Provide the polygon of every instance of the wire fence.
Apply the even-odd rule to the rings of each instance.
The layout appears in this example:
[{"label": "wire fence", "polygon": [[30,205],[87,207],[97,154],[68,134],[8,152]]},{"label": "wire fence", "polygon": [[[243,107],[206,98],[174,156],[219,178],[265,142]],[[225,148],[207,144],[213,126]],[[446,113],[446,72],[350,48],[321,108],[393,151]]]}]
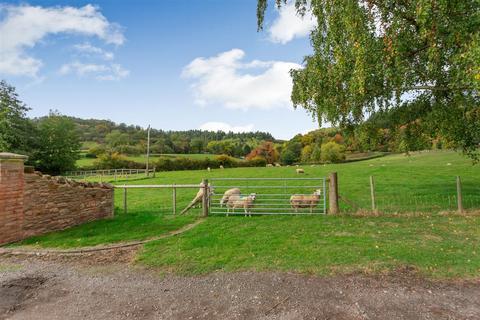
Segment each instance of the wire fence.
[{"label": "wire fence", "polygon": [[349,184],[348,181],[344,183],[340,179],[339,186],[339,196],[341,211],[348,213],[362,211],[369,211],[381,213],[398,213],[415,212],[436,213],[444,211],[452,211],[475,210],[480,209],[480,183],[469,177],[456,177],[436,179],[426,181],[424,178],[419,178],[411,177],[408,184],[399,182],[384,176],[376,176],[374,177],[365,177],[363,184]]},{"label": "wire fence", "polygon": [[[424,213],[436,213],[445,211],[480,210],[480,185],[474,178],[466,177],[458,181],[453,177],[444,177],[434,181],[412,178],[406,183],[383,176],[365,177],[361,180],[350,181],[339,175],[338,190],[338,198],[341,213],[372,212],[381,214]],[[234,188],[239,188],[237,200],[255,193],[255,198],[248,207],[247,213],[261,215],[286,214],[322,214],[329,212],[329,190],[326,178],[211,178],[207,202],[209,215],[245,214],[245,207],[240,203],[228,205],[227,201],[221,204],[225,191]],[[203,184],[191,184],[184,188],[177,184],[140,186],[126,183],[126,185],[116,185],[116,206],[121,212],[126,206],[123,199],[128,198],[128,213],[145,212],[156,214],[177,215],[191,204],[202,188]],[[292,206],[291,196],[313,196],[318,189],[318,196],[312,204]],[[186,212],[203,215],[202,201],[198,201]]]}]

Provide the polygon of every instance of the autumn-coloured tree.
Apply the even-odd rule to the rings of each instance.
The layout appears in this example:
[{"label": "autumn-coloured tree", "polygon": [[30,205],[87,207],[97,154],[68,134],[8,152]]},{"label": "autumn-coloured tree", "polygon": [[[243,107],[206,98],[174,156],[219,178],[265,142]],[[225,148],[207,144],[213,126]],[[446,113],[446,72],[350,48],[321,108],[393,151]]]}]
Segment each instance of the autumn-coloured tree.
[{"label": "autumn-coloured tree", "polygon": [[252,160],[252,159],[260,157],[265,159],[268,163],[272,164],[278,161],[278,157],[279,157],[277,150],[275,148],[274,144],[270,141],[264,141],[264,142],[250,152],[246,157],[247,160]]}]

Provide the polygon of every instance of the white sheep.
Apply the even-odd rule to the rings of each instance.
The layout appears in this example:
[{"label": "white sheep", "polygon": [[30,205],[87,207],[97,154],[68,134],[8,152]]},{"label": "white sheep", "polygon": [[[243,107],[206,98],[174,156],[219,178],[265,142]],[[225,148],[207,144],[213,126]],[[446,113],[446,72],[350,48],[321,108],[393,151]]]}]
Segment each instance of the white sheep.
[{"label": "white sheep", "polygon": [[224,169],[224,166],[222,165],[219,166],[220,169]]},{"label": "white sheep", "polygon": [[281,167],[281,164],[279,163],[275,163],[275,167]]},{"label": "white sheep", "polygon": [[233,213],[235,212],[235,208],[244,208],[245,216],[247,216],[247,214],[251,216],[251,209],[256,198],[256,193],[251,193],[250,195],[246,196],[234,195],[230,196],[230,197],[227,203],[227,216],[228,216],[231,207]]},{"label": "white sheep", "polygon": [[317,189],[312,195],[306,195],[300,194],[292,195],[290,198],[290,202],[292,209],[294,209],[295,213],[297,213],[299,208],[310,208],[310,213],[313,213],[313,210],[317,205],[319,201],[321,193],[321,189]]},{"label": "white sheep", "polygon": [[[199,190],[194,198],[187,207],[183,210],[182,210],[180,214],[182,214],[186,213],[186,212],[197,204],[202,205],[202,201],[204,193],[204,188],[202,184]],[[211,196],[214,192],[214,188],[209,184],[208,185],[208,189],[209,195],[207,196]]]},{"label": "white sheep", "polygon": [[211,170],[211,168],[209,167],[207,167],[207,171],[210,172]]},{"label": "white sheep", "polygon": [[265,165],[267,166],[265,167],[273,167],[273,164],[269,163]]},{"label": "white sheep", "polygon": [[225,191],[223,196],[220,201],[220,206],[223,207],[223,205],[227,204],[228,201],[230,197],[236,195],[240,196],[241,193],[239,188],[232,188]]},{"label": "white sheep", "polygon": [[296,171],[297,174],[301,174],[305,173],[304,169],[300,168],[297,168]]}]

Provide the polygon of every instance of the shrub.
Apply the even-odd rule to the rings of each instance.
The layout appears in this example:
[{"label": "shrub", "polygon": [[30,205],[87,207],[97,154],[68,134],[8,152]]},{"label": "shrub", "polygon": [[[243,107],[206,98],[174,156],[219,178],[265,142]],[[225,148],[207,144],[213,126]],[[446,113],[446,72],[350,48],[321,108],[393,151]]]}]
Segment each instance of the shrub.
[{"label": "shrub", "polygon": [[321,145],[321,160],[324,162],[329,162],[333,163],[338,162],[345,160],[345,147],[335,142],[332,141]]},{"label": "shrub", "polygon": [[289,149],[286,149],[282,151],[280,159],[283,164],[289,165],[295,162],[297,158],[297,157],[293,151]]},{"label": "shrub", "polygon": [[141,169],[145,168],[145,164],[140,163],[133,161],[128,160],[127,158],[116,152],[111,153],[107,153],[100,155],[98,159],[94,163],[94,169],[117,169],[124,168],[137,169]]},{"label": "shrub", "polygon": [[227,155],[223,154],[223,155],[216,156],[215,159],[219,164],[225,167],[234,167],[235,165],[236,160],[233,158]]}]

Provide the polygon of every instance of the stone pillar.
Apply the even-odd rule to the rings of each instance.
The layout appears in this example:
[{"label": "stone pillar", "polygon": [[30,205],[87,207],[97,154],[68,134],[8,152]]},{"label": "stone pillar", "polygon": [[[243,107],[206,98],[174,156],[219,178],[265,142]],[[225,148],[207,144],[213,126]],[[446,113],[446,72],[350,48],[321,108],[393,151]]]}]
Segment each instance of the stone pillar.
[{"label": "stone pillar", "polygon": [[27,158],[26,156],[10,153],[0,153],[0,244],[3,244],[16,241],[23,238],[23,219],[24,214],[23,210],[24,188],[24,162]]}]

